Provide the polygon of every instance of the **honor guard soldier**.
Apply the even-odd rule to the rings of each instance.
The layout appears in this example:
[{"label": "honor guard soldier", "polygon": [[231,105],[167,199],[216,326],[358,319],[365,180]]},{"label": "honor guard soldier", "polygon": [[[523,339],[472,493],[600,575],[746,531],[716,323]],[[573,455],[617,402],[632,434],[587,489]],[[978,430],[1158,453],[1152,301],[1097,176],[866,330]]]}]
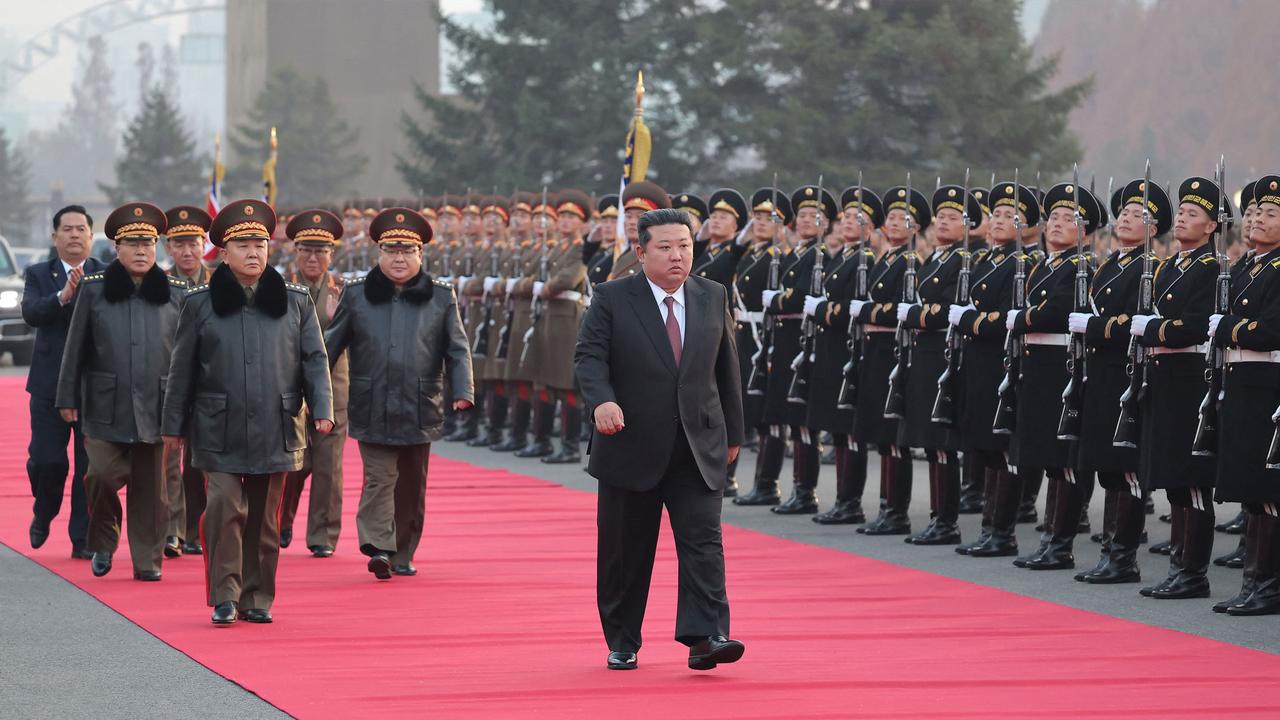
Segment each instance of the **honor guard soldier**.
[{"label": "honor guard soldier", "polygon": [[[509,390],[515,397],[511,415],[511,431],[506,441],[491,448],[499,452],[520,452],[530,447],[528,438],[535,399],[532,384],[535,369],[532,362],[521,362],[528,355],[524,350],[526,335],[530,326],[532,299],[532,284],[536,279],[541,257],[541,230],[542,210],[538,215],[539,232],[534,232],[534,209],[542,207],[539,196],[529,192],[517,192],[513,200],[510,225],[513,253],[507,272],[504,290],[507,301],[505,317],[501,334],[505,340],[498,345],[498,354],[505,357],[504,380]],[[543,444],[546,444],[546,435],[542,435]],[[539,419],[545,414],[540,410]],[[551,454],[549,449],[543,454]]]},{"label": "honor guard soldier", "polygon": [[918,190],[897,186],[886,191],[883,200],[886,214],[882,232],[889,246],[872,268],[869,278],[869,296],[866,301],[850,300],[850,311],[857,316],[865,334],[859,366],[858,385],[859,393],[855,410],[854,438],[858,441],[877,448],[880,458],[880,509],[878,517],[857,529],[858,533],[870,535],[909,535],[911,530],[908,510],[912,488],[912,462],[909,449],[898,445],[898,420],[884,416],[889,392],[889,377],[896,364],[897,309],[903,300],[908,268],[916,263],[913,235],[923,232],[933,222],[930,204]]},{"label": "honor guard soldier", "polygon": [[505,197],[493,196],[485,199],[482,210],[482,223],[486,239],[486,250],[475,266],[472,279],[463,289],[465,293],[480,296],[473,304],[472,312],[476,315],[475,336],[471,339],[473,354],[473,366],[478,386],[485,393],[484,410],[486,425],[485,432],[468,442],[471,447],[491,447],[503,442],[510,406],[505,381],[505,360],[497,357],[505,299],[504,269],[512,259],[513,249],[508,237],[508,226],[510,218],[510,201]]},{"label": "honor guard soldier", "polygon": [[865,288],[859,289],[859,284],[865,284],[876,257],[870,245],[871,233],[883,224],[884,214],[880,198],[868,189],[854,185],[841,194],[842,213],[835,230],[841,234],[844,243],[826,275],[823,298],[806,297],[805,309],[817,322],[814,364],[809,388],[808,426],[817,430],[831,433],[835,459],[837,500],[831,509],[812,518],[817,524],[860,524],[866,522],[861,500],[867,477],[867,447],[851,435],[854,423],[853,406],[842,407],[842,388],[851,352],[859,352],[860,333],[850,342],[850,301],[865,298]]},{"label": "honor guard soldier", "polygon": [[[484,198],[468,192],[464,199],[461,241],[458,250],[454,255],[454,264],[451,274],[459,303],[459,310],[463,323],[463,329],[470,347],[475,341],[483,316],[483,278],[475,276],[479,268],[488,267],[489,237],[484,229],[483,216]],[[480,428],[480,421],[487,409],[488,389],[477,373],[476,378],[477,384],[475,406],[459,417],[458,428],[454,433],[443,436],[445,441],[480,444],[484,441]]]},{"label": "honor guard soldier", "polygon": [[640,216],[651,210],[671,207],[670,199],[664,189],[651,181],[636,181],[628,184],[624,189],[621,199],[624,217],[625,246],[617,253],[609,278],[610,280],[633,275],[641,272],[640,266],[632,247],[638,240],[638,223]]},{"label": "honor guard soldier", "polygon": [[[202,472],[192,466],[189,444],[184,446],[183,451],[166,454],[166,484],[169,507],[169,520],[165,545],[165,557],[176,558],[183,554],[202,554],[199,536],[199,521],[205,506],[205,480]],[[173,208],[166,212],[167,229],[165,235],[165,250],[174,263],[168,275],[184,282],[185,287],[182,291],[206,284],[211,273],[203,261],[208,231],[213,220],[204,209],[186,205]]]},{"label": "honor guard soldier", "polygon": [[[791,196],[798,242],[795,250],[781,268],[781,287],[777,290],[764,290],[761,299],[766,315],[773,318],[773,342],[766,396],[765,418],[768,424],[788,428],[793,450],[793,492],[789,499],[771,510],[779,514],[815,514],[818,510],[816,487],[820,470],[818,438],[807,425],[807,389],[800,391],[793,386],[794,366],[805,363],[812,347],[813,324],[804,322],[804,302],[815,281],[815,267],[822,250],[822,241],[838,214],[835,198],[825,189],[809,185],[797,189]],[[821,283],[821,265],[816,280]]]},{"label": "honor guard soldier", "polygon": [[[538,285],[547,278],[559,243],[556,230],[558,216],[554,196],[547,196],[545,192],[535,197],[532,212],[533,222],[532,241],[527,253],[530,259],[524,264],[523,273],[511,291],[517,298],[525,301],[522,308],[517,308],[517,323],[512,326],[512,342],[509,356],[517,365],[532,407],[533,440],[523,448],[515,451],[516,458],[541,458],[554,454],[551,437],[554,425],[556,405],[544,386],[543,369],[539,366],[538,343],[538,332],[546,307],[545,299],[540,296]],[[517,330],[520,334],[518,346],[515,337]]]},{"label": "honor guard soldier", "polygon": [[[1205,369],[1208,316],[1213,313],[1220,272],[1226,270],[1222,287],[1229,287],[1229,268],[1220,266],[1214,239],[1222,236],[1218,223],[1220,197],[1218,185],[1205,177],[1190,177],[1180,184],[1176,222],[1168,220],[1171,208],[1159,207],[1159,221],[1173,225],[1180,251],[1164,260],[1154,274],[1154,313],[1134,316],[1128,329],[1148,348],[1147,389],[1142,418],[1140,449],[1142,461],[1139,475],[1150,489],[1164,489],[1171,505],[1170,569],[1165,581],[1143,590],[1142,594],[1159,600],[1209,597],[1207,572],[1212,555],[1214,528],[1213,490],[1217,463],[1211,454],[1197,453],[1195,447],[1201,404],[1209,390]],[[1145,519],[1145,511],[1131,510],[1136,519]],[[1135,194],[1126,187],[1126,201]],[[1230,219],[1229,203],[1222,208]]]},{"label": "honor guard soldier", "polygon": [[1018,566],[1038,570],[1070,569],[1074,567],[1073,546],[1085,498],[1084,489],[1076,482],[1067,441],[1058,438],[1059,414],[1045,409],[1060,407],[1069,376],[1067,371],[1068,317],[1073,308],[1073,290],[1077,264],[1088,261],[1077,254],[1078,232],[1089,235],[1100,225],[1099,208],[1080,187],[1078,205],[1074,200],[1076,188],[1070,182],[1052,186],[1042,204],[1049,217],[1044,234],[1050,253],[1028,273],[1026,285],[1027,309],[1010,311],[1005,328],[1021,336],[1025,346],[1021,361],[1021,379],[1017,393],[1017,421],[1010,448],[1011,466],[1043,469],[1055,486],[1056,498],[1052,514],[1046,511],[1046,537],[1033,555],[1015,562]]},{"label": "honor guard soldier", "polygon": [[314,304],[306,288],[288,283],[266,263],[269,232],[276,222],[271,206],[256,200],[239,200],[221,209],[212,226],[209,239],[222,250],[223,263],[213,272],[208,285],[191,290],[182,307],[165,393],[162,429],[168,451],[176,451],[185,434],[190,437],[194,465],[207,474],[208,502],[201,528],[206,557],[208,604],[213,607],[212,623],[227,626],[240,617],[254,623],[270,622],[279,552],[278,514],[287,472],[300,469],[307,444],[305,404],[318,431],[326,433],[334,426],[328,362]]},{"label": "honor guard soldier", "polygon": [[1280,175],[1268,175],[1256,181],[1253,198],[1256,204],[1250,235],[1256,253],[1249,268],[1232,288],[1230,313],[1211,315],[1208,334],[1226,348],[1222,401],[1219,413],[1221,421],[1217,468],[1216,501],[1243,503],[1246,514],[1244,578],[1240,593],[1213,609],[1233,615],[1256,615],[1280,613],[1280,526],[1277,519],[1277,504],[1280,500],[1280,473],[1273,453],[1275,425],[1271,418],[1280,403],[1280,330],[1280,238]]},{"label": "honor guard soldier", "polygon": [[[1172,223],[1170,203],[1163,190],[1153,183],[1147,192],[1149,223],[1143,223],[1143,179],[1137,179],[1123,186],[1111,211],[1117,217],[1112,232],[1117,246],[1100,264],[1091,279],[1089,293],[1091,312],[1073,311],[1068,318],[1069,332],[1083,335],[1086,346],[1083,401],[1075,471],[1081,480],[1095,474],[1105,493],[1101,558],[1093,569],[1077,574],[1075,579],[1092,584],[1138,583],[1141,574],[1136,559],[1145,521],[1145,485],[1151,476],[1139,468],[1139,449],[1113,443],[1120,418],[1121,398],[1130,385],[1129,365],[1131,330],[1137,329],[1140,293],[1144,264],[1154,262],[1154,255],[1144,259],[1147,238],[1164,234]],[[1143,420],[1144,435],[1152,423]]]},{"label": "honor guard soldier", "polygon": [[[968,452],[962,454],[962,481],[959,504],[959,514],[977,514],[983,512],[983,501],[985,494],[985,473],[976,456]],[[991,213],[989,202],[989,190],[985,188],[970,188],[970,192],[978,203],[982,212],[981,220],[970,232],[969,245],[968,249],[973,255],[973,264],[981,263],[978,253],[987,249],[987,242]],[[983,525],[981,532],[984,536],[989,533],[989,525]]]},{"label": "honor guard soldier", "polygon": [[1020,260],[1027,267],[1032,263],[1018,243],[1019,229],[1037,225],[1040,218],[1039,200],[1027,186],[1004,182],[995,185],[988,196],[991,211],[987,231],[990,250],[975,261],[971,271],[970,306],[951,305],[948,319],[965,337],[961,367],[960,433],[962,449],[983,477],[982,530],[974,542],[956,547],[957,553],[977,557],[1001,557],[1017,555],[1016,526],[1022,495],[1020,476],[1010,470],[1008,458],[1009,435],[993,432],[992,422],[996,415],[1000,384],[1005,374],[1004,357],[1007,332],[1005,322],[1012,305],[1016,268]]},{"label": "honor guard soldier", "polygon": [[91,570],[98,578],[111,571],[113,554],[118,548],[122,513],[118,492],[124,486],[127,490],[128,537],[134,580],[160,581],[168,517],[164,456],[159,413],[185,284],[167,276],[155,263],[156,243],[168,225],[163,211],[148,203],[129,203],[110,213],[103,230],[115,243],[118,257],[103,272],[82,278],[65,345],[55,403],[66,423],[81,422],[89,462],[84,481],[89,513],[87,547],[93,554]]},{"label": "honor guard soldier", "polygon": [[773,320],[765,318],[762,302],[763,292],[770,287],[770,276],[779,283],[782,254],[776,243],[793,219],[789,197],[775,186],[756,190],[751,199],[752,226],[750,233],[750,249],[742,256],[736,271],[735,294],[736,345],[738,350],[743,390],[744,416],[749,435],[754,432],[758,440],[758,452],[753,489],[748,494],[735,496],[732,502],[739,505],[777,505],[780,501],[778,481],[785,455],[784,441],[778,428],[765,421],[765,398]]},{"label": "honor guard soldier", "polygon": [[692,274],[719,282],[732,292],[735,271],[748,245],[748,239],[744,237],[738,243],[738,236],[750,221],[745,198],[734,189],[722,188],[713,192],[709,199],[710,214],[705,233],[708,238],[707,248],[700,256],[694,259]]},{"label": "honor guard soldier", "polygon": [[[343,485],[343,456],[348,427],[349,368],[346,357],[337,360],[331,367],[334,425],[329,433],[320,433],[308,423],[308,447],[304,454],[303,467],[287,474],[280,516],[280,546],[286,549],[292,541],[294,520],[298,511],[301,493],[309,475],[311,479],[306,531],[306,545],[314,557],[325,558],[333,555],[341,528]],[[286,227],[286,234],[295,245],[298,271],[297,284],[306,288],[312,299],[322,331],[330,325],[343,286],[330,272],[333,256],[342,239],[344,228],[336,216],[326,210],[310,209],[294,215]]]},{"label": "honor guard soldier", "polygon": [[597,213],[598,221],[592,237],[587,237],[583,247],[583,261],[587,268],[587,279],[592,287],[607,280],[613,265],[616,240],[619,196],[615,194],[602,196],[597,202]]},{"label": "honor guard soldier", "polygon": [[[671,208],[686,211],[693,223],[693,229],[695,244],[699,243],[699,238],[703,237],[702,228],[707,221],[709,212],[708,203],[701,197],[692,193],[680,193],[671,197]],[[705,247],[705,241],[701,242]]]},{"label": "honor guard soldier", "polygon": [[348,287],[324,336],[331,363],[348,353],[351,367],[350,435],[358,440],[364,469],[364,482],[357,518],[360,551],[369,556],[368,570],[381,580],[417,574],[412,560],[424,529],[425,489],[431,443],[441,437],[444,382],[452,383],[455,409],[462,412],[472,406],[473,390],[471,358],[452,286],[432,278],[422,269],[422,246],[432,239],[430,227],[418,213],[408,208],[388,208],[375,217],[369,230],[380,251],[379,262],[364,279]]},{"label": "honor guard soldier", "polygon": [[559,403],[561,414],[561,448],[555,453],[542,458],[542,462],[552,464],[571,464],[580,462],[580,442],[582,430],[582,409],[575,389],[573,350],[585,305],[586,269],[581,262],[584,230],[593,208],[590,196],[579,190],[564,190],[557,194],[557,223],[558,244],[550,253],[546,276],[534,285],[534,293],[542,298],[545,307],[540,325],[535,330],[534,341],[539,375],[535,383],[545,389],[550,403]]}]

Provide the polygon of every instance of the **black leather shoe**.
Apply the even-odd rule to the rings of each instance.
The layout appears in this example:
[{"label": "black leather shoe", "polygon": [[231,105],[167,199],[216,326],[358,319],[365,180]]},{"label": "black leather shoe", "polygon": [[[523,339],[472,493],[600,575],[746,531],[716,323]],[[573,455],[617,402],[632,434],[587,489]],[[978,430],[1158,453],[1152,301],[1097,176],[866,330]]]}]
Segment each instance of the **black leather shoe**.
[{"label": "black leather shoe", "polygon": [[1149,546],[1148,550],[1150,553],[1168,556],[1171,551],[1171,543],[1169,541],[1158,543]]},{"label": "black leather shoe", "polygon": [[727,664],[735,662],[741,658],[745,651],[745,647],[741,642],[729,639],[724,636],[712,636],[698,643],[690,648],[688,667],[695,670],[708,670],[713,669],[719,664]]},{"label": "black leather shoe", "polygon": [[112,554],[107,552],[92,552],[91,569],[93,576],[98,577],[103,577],[111,571],[113,563],[112,560]]},{"label": "black leather shoe", "polygon": [[1187,599],[1206,598],[1210,596],[1210,585],[1207,577],[1203,575],[1188,575],[1180,572],[1171,582],[1160,588],[1153,590],[1149,597],[1156,599]]},{"label": "black leather shoe", "polygon": [[383,580],[390,579],[392,575],[389,556],[385,553],[378,552],[374,554],[369,560],[367,566],[368,571],[374,574],[377,579]]},{"label": "black leather shoe", "polygon": [[501,443],[503,434],[501,429],[492,430],[480,435],[466,443],[468,447],[490,447]]},{"label": "black leather shoe", "polygon": [[237,612],[236,603],[228,601],[217,605],[212,612],[211,621],[215,626],[228,626],[234,624],[237,618]]},{"label": "black leather shoe", "polygon": [[858,524],[866,523],[865,515],[859,503],[851,501],[837,501],[829,511],[814,516],[810,520],[821,525]]},{"label": "black leather shoe", "polygon": [[1031,570],[1053,570],[1074,569],[1075,565],[1072,553],[1056,552],[1049,551],[1037,558],[1028,561],[1025,567]]},{"label": "black leather shoe", "polygon": [[279,544],[281,549],[288,548],[292,541],[293,536],[293,532],[292,528],[285,528],[280,531],[280,539]]},{"label": "black leather shoe", "polygon": [[1225,523],[1215,525],[1215,530],[1228,534],[1238,535],[1243,533],[1245,522],[1245,514],[1242,510],[1237,516]]},{"label": "black leather shoe", "polygon": [[309,549],[314,557],[319,558],[330,558],[334,553],[334,548],[327,546],[310,546]]},{"label": "black leather shoe", "polygon": [[960,544],[962,537],[956,524],[935,522],[925,532],[907,539],[912,544],[922,546],[951,545]]},{"label": "black leather shoe", "polygon": [[624,652],[614,651],[609,653],[607,660],[607,667],[611,670],[633,670],[637,668],[637,655],[633,652]]},{"label": "black leather shoe", "polygon": [[953,549],[956,553],[962,555],[968,555],[972,550],[985,544],[990,540],[991,534],[989,528],[982,528],[977,539],[968,543],[964,543]]},{"label": "black leather shoe", "polygon": [[90,551],[84,546],[73,546],[70,558],[76,560],[92,560],[94,553]]},{"label": "black leather shoe", "polygon": [[391,571],[393,574],[401,576],[415,576],[417,573],[416,567],[411,563],[407,564],[399,565],[392,565]]},{"label": "black leather shoe", "polygon": [[1034,502],[1024,502],[1019,506],[1018,515],[1015,521],[1019,524],[1034,522],[1038,522],[1038,512]]},{"label": "black leather shoe", "polygon": [[1267,615],[1280,613],[1280,593],[1277,588],[1275,579],[1258,583],[1253,592],[1242,602],[1234,604],[1227,608],[1227,614],[1234,616],[1246,616]]},{"label": "black leather shoe", "polygon": [[250,623],[261,624],[268,624],[273,622],[273,618],[270,612],[263,609],[252,608],[245,610],[241,610],[237,612],[238,617]]},{"label": "black leather shoe", "polygon": [[32,549],[38,549],[47,541],[50,531],[49,524],[41,522],[39,519],[33,516],[29,529],[29,538]]},{"label": "black leather shoe", "polygon": [[528,444],[527,438],[514,436],[494,445],[490,446],[490,450],[497,452],[514,452],[524,449]]},{"label": "black leather shoe", "polygon": [[786,502],[771,508],[771,512],[784,515],[809,514],[814,514],[818,512],[818,505],[814,492],[797,490]]},{"label": "black leather shoe", "polygon": [[202,545],[198,539],[185,541],[182,546],[183,553],[187,555],[203,555],[203,549]]},{"label": "black leather shoe", "polygon": [[876,525],[868,524],[856,529],[858,533],[871,536],[878,536],[911,535],[911,527],[909,518],[897,513],[891,512],[886,514]]},{"label": "black leather shoe", "polygon": [[1176,573],[1175,573],[1168,576],[1155,585],[1141,588],[1139,591],[1140,595],[1147,597],[1152,597],[1155,592],[1163,589],[1170,585],[1176,579]]},{"label": "black leather shoe", "polygon": [[165,557],[171,559],[180,557],[183,552],[181,539],[176,536],[168,536],[166,539],[163,552]]},{"label": "black leather shoe", "polygon": [[[1161,514],[1158,519],[1162,522],[1165,523],[1171,523],[1171,514]],[[1152,511],[1148,510],[1148,514],[1153,514]]]},{"label": "black leather shoe", "polygon": [[161,571],[153,570],[148,570],[146,571],[134,571],[133,576],[135,580],[146,582],[157,582],[161,580]]},{"label": "black leather shoe", "polygon": [[539,458],[551,455],[554,451],[550,440],[536,440],[524,448],[515,452],[515,457],[526,458]]},{"label": "black leather shoe", "polygon": [[737,497],[739,490],[738,484],[735,478],[730,477],[727,480],[723,493],[723,498],[733,498]]},{"label": "black leather shoe", "polygon": [[1017,557],[1012,563],[1015,567],[1026,568],[1029,563],[1042,557],[1048,550],[1049,546],[1047,542],[1042,541],[1037,548],[1030,555]]},{"label": "black leather shoe", "polygon": [[751,492],[744,495],[739,495],[732,500],[735,505],[746,506],[777,506],[781,501],[780,496],[775,484],[772,488],[768,487],[763,487],[758,484]]},{"label": "black leather shoe", "polygon": [[1133,562],[1113,562],[1109,561],[1094,570],[1084,574],[1083,581],[1090,584],[1120,584],[1141,582],[1140,568]]},{"label": "black leather shoe", "polygon": [[970,550],[967,556],[974,557],[1006,557],[1017,556],[1018,550],[1016,539],[1010,538],[1002,538],[993,534],[985,543]]},{"label": "black leather shoe", "polygon": [[581,462],[581,455],[577,449],[569,446],[562,446],[560,450],[550,455],[541,458],[541,463],[552,464],[576,464]]}]

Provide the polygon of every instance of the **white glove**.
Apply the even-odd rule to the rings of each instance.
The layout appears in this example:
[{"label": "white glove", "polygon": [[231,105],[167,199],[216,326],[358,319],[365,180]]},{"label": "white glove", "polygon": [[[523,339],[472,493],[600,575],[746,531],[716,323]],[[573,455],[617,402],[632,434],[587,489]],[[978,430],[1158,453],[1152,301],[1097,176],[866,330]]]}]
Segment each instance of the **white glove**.
[{"label": "white glove", "polygon": [[493,289],[498,283],[500,279],[496,277],[486,277],[483,281],[483,292],[487,294],[491,293]]},{"label": "white glove", "polygon": [[952,304],[949,309],[948,316],[948,321],[950,325],[958,327],[965,312],[975,308],[971,305],[964,306]]},{"label": "white glove", "polygon": [[1073,312],[1069,314],[1068,320],[1069,332],[1081,334],[1086,332],[1089,321],[1094,315],[1087,313]]},{"label": "white glove", "polygon": [[914,304],[902,303],[897,304],[897,318],[899,322],[905,322],[911,309],[918,306]]},{"label": "white glove", "polygon": [[805,316],[812,316],[814,315],[819,304],[823,302],[825,298],[817,296],[806,296],[804,301],[803,312]]},{"label": "white glove", "polygon": [[474,278],[471,276],[462,276],[457,279],[457,283],[460,288],[464,286]]},{"label": "white glove", "polygon": [[1214,314],[1209,317],[1208,335],[1211,340],[1215,337],[1218,326],[1224,316],[1221,314]]},{"label": "white glove", "polygon": [[450,275],[445,275],[438,278],[441,282],[449,283],[452,284],[455,278]]},{"label": "white glove", "polygon": [[1024,311],[1020,310],[1012,311],[1006,316],[1006,328],[1011,332],[1014,328],[1018,317]]},{"label": "white glove", "polygon": [[510,294],[518,280],[517,278],[511,278],[506,280],[505,291],[508,294]]},{"label": "white glove", "polygon": [[538,297],[542,295],[542,291],[544,286],[544,283],[540,281],[535,281],[533,285],[533,296]]},{"label": "white glove", "polygon": [[773,301],[780,291],[774,290],[763,290],[761,295],[763,308],[767,311],[771,306]]},{"label": "white glove", "polygon": [[1130,330],[1130,334],[1136,337],[1142,337],[1149,323],[1158,318],[1157,316],[1147,315],[1136,315],[1132,317]]},{"label": "white glove", "polygon": [[867,305],[869,301],[859,300],[850,300],[849,305],[849,312],[855,317],[860,316],[861,312],[865,305]]}]

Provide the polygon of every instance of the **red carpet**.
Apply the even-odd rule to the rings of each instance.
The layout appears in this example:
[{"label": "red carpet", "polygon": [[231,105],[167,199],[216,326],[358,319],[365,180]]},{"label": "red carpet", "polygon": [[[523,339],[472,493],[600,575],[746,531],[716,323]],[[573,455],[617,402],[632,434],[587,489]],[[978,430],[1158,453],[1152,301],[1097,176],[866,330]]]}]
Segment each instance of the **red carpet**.
[{"label": "red carpet", "polygon": [[686,650],[672,641],[676,573],[669,534],[662,545],[639,672],[608,672],[594,605],[594,496],[523,476],[434,458],[429,481],[427,530],[415,577],[375,583],[355,549],[353,516],[359,489],[358,453],[349,451],[345,535],[334,559],[313,560],[299,542],[283,553],[275,625],[216,629],[208,624],[198,558],[167,561],[159,585],[131,581],[124,543],[111,576],[95,580],[84,561],[70,561],[63,514],[44,549],[32,552],[26,539],[30,502],[24,468],[28,429],[21,378],[0,379],[0,453],[0,540],[69,580],[164,641],[286,711],[298,717],[567,718],[587,717],[702,718],[894,718],[1089,717],[1093,718],[1276,717],[1280,657],[1083,611],[749,531],[727,527],[726,540],[734,635],[748,643],[744,662],[701,674],[685,669]]}]

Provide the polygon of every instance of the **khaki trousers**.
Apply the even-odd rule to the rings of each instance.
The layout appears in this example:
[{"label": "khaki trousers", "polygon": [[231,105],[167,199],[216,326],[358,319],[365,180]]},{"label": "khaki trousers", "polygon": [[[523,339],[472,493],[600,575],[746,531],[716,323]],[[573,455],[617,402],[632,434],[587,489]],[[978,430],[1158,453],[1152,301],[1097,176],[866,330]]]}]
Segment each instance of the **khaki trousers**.
[{"label": "khaki trousers", "polygon": [[299,507],[301,494],[308,478],[312,477],[307,518],[306,545],[309,549],[320,546],[336,548],[341,526],[344,479],[342,465],[348,429],[347,410],[335,410],[335,426],[329,434],[321,434],[308,422],[308,448],[304,455],[303,469],[287,474],[280,519],[280,529],[292,529]]},{"label": "khaki trousers", "polygon": [[90,517],[86,548],[94,552],[115,553],[119,544],[122,510],[118,494],[121,488],[126,488],[126,502],[128,517],[127,535],[134,572],[160,570],[163,557],[164,534],[167,526],[167,500],[163,473],[164,446],[160,444],[134,443],[117,443],[86,437],[84,442],[88,460],[88,468],[84,479],[88,509]]},{"label": "khaki trousers", "polygon": [[364,483],[356,519],[361,552],[367,555],[383,552],[390,554],[392,565],[406,565],[411,562],[422,535],[425,517],[425,488],[431,443],[400,446],[391,446],[359,442],[363,465]]},{"label": "khaki trousers", "polygon": [[165,474],[169,509],[166,535],[177,537],[182,540],[192,541],[198,538],[199,530],[199,520],[204,508],[205,488],[204,473],[192,465],[190,443],[184,441],[182,453],[165,453]]},{"label": "khaki trousers", "polygon": [[206,558],[208,605],[213,606],[229,601],[238,603],[240,609],[270,609],[275,595],[275,582],[279,553],[278,518],[285,477],[284,473],[264,475],[239,475],[216,472],[207,472],[207,506],[200,526]]}]

